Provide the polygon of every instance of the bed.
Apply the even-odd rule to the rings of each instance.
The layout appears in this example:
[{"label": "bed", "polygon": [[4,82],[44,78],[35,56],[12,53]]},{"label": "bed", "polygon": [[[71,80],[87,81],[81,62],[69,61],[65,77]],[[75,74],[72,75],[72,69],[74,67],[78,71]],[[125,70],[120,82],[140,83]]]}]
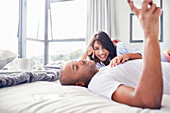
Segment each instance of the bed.
[{"label": "bed", "polygon": [[170,113],[170,95],[163,95],[162,108],[160,109],[143,109],[122,104],[109,100],[105,98],[92,93],[87,89],[83,87],[75,86],[61,86],[60,82],[57,80],[52,82],[46,81],[38,81],[30,83],[26,83],[14,86],[2,88],[0,90],[0,113]]},{"label": "bed", "polygon": [[[22,72],[18,73],[12,72],[8,73],[3,73],[3,70],[0,71],[0,113],[170,113],[170,95],[163,95],[162,105],[161,109],[144,109],[130,106],[122,104],[106,99],[105,97],[99,96],[91,92],[86,88],[78,86],[62,86],[58,80],[59,76],[59,69],[63,64],[61,61],[56,63],[44,66],[45,70],[36,71],[28,72]],[[13,59],[15,55],[12,54],[10,58],[9,56],[6,60],[7,64],[10,60],[8,58]],[[4,57],[1,61],[5,62],[4,61]]]}]

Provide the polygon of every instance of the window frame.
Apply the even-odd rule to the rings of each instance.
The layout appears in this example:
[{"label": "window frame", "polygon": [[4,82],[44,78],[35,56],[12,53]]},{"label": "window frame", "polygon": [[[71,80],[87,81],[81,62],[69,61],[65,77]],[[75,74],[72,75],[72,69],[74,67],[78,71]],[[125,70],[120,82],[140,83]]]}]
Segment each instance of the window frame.
[{"label": "window frame", "polygon": [[49,9],[50,3],[58,2],[73,1],[75,0],[45,0],[45,10],[44,8],[45,12],[43,13],[45,13],[44,32],[44,39],[42,40],[43,39],[39,39],[28,37],[26,37],[26,25],[27,9],[27,0],[20,0],[19,11],[19,29],[18,36],[19,40],[18,41],[18,53],[20,58],[22,58],[26,57],[26,42],[27,40],[40,42],[44,43],[44,65],[48,64],[49,54],[49,43],[52,42],[72,42],[81,41],[85,41],[85,37],[80,38],[64,39],[50,39],[49,41],[48,35],[49,37],[48,30],[49,32],[48,25],[48,21],[50,17],[49,16]]},{"label": "window frame", "polygon": [[[132,18],[137,16],[133,13],[135,12],[130,12],[130,43],[143,43],[143,39],[137,40],[139,39],[135,39],[135,37],[133,35],[133,30],[136,28],[133,28],[133,21],[135,20]],[[163,42],[163,11],[162,9],[162,13],[160,17],[160,36],[159,39],[160,37],[159,42]],[[162,0],[160,0],[160,8],[163,9]]]}]

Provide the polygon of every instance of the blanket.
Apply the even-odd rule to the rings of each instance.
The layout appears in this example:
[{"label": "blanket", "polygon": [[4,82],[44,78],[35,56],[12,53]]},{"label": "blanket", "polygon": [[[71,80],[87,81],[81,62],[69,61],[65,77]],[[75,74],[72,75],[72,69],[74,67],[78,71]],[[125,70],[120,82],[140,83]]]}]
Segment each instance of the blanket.
[{"label": "blanket", "polygon": [[[12,86],[19,85],[17,84],[29,83],[39,81],[55,81],[59,79],[60,73],[60,68],[64,65],[64,61],[59,61],[49,64],[45,65],[42,67],[40,66],[36,67],[35,71],[27,72],[16,73],[4,74],[0,74],[0,88]],[[37,71],[38,70],[40,71]]]},{"label": "blanket", "polygon": [[59,79],[59,76],[60,70],[47,70],[49,71],[39,72],[25,72],[17,73],[5,74],[1,74],[0,77],[0,88],[11,86],[15,86],[16,85],[25,83],[29,83],[37,81],[54,81]]}]

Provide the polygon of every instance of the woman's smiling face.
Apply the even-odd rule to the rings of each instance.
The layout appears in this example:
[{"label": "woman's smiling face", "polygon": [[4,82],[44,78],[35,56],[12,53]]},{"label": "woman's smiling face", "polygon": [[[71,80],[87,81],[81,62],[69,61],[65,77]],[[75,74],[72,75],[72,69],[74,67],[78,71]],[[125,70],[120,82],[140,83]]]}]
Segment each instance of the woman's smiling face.
[{"label": "woman's smiling face", "polygon": [[104,48],[103,47],[99,41],[95,41],[94,44],[94,53],[96,57],[99,57],[97,58],[101,61],[106,61],[107,57],[108,59],[109,51]]}]

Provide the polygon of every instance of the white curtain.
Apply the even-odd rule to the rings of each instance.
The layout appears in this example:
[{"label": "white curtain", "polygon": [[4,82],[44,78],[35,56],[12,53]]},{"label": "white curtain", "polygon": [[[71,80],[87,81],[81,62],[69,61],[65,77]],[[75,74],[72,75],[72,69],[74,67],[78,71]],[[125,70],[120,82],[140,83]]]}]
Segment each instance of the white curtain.
[{"label": "white curtain", "polygon": [[111,38],[115,36],[115,17],[114,4],[114,0],[87,0],[87,32],[86,43],[87,45],[89,41],[95,32],[96,33],[98,31],[102,30],[106,32]]}]

